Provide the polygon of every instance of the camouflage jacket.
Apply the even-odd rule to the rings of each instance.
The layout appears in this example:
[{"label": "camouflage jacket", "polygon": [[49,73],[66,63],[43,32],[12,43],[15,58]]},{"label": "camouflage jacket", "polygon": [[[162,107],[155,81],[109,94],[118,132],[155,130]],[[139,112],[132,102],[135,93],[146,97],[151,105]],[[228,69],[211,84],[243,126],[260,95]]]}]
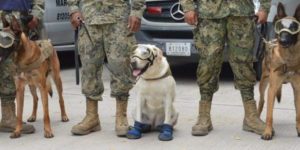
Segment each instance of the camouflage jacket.
[{"label": "camouflage jacket", "polygon": [[[133,16],[135,16],[141,18],[142,15],[144,10],[144,1],[146,0],[131,0],[131,7],[130,4],[129,6],[130,0],[68,0],[69,12],[71,14],[75,12],[80,11],[82,14],[84,18],[86,23],[91,25],[96,24],[104,24],[115,23],[120,19],[124,18],[127,19],[128,15]],[[80,5],[82,7],[79,7],[79,3]]]},{"label": "camouflage jacket", "polygon": [[[252,0],[180,0],[180,2],[183,7],[184,12],[191,11],[197,9],[198,9],[199,15],[200,18],[215,19],[219,18],[223,18],[230,15],[235,16],[250,16],[254,15],[254,8],[255,10],[254,4]],[[261,9],[268,13],[269,12],[271,0],[260,0],[260,8],[258,9]]]},{"label": "camouflage jacket", "polygon": [[45,0],[33,0],[33,6],[31,14],[36,17],[40,20],[43,20],[44,13],[45,7]]}]

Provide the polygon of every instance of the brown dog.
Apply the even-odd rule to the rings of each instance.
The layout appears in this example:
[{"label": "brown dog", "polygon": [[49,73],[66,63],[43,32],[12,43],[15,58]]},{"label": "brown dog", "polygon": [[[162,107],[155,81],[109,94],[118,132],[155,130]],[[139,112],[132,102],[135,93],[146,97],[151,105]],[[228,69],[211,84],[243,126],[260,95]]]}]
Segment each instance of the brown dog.
[{"label": "brown dog", "polygon": [[62,94],[62,83],[60,75],[60,67],[59,60],[57,54],[52,45],[50,41],[46,40],[36,41],[31,41],[22,30],[20,25],[14,16],[10,24],[3,15],[2,17],[3,26],[7,29],[6,30],[14,35],[17,42],[14,43],[15,51],[14,61],[16,65],[17,69],[17,73],[15,77],[15,81],[17,89],[16,97],[17,101],[17,123],[15,131],[11,134],[11,138],[15,138],[20,137],[21,133],[22,125],[22,121],[24,98],[24,90],[26,85],[28,84],[34,100],[32,116],[27,121],[35,121],[38,99],[36,91],[36,87],[40,90],[43,107],[44,115],[44,135],[46,138],[50,138],[54,136],[51,129],[48,106],[48,93],[52,96],[52,92],[50,78],[51,76],[57,88],[58,93],[61,112],[62,121],[64,122],[69,121],[65,111],[64,100]]},{"label": "brown dog", "polygon": [[274,28],[276,33],[277,39],[274,43],[268,44],[266,54],[264,59],[262,68],[263,70],[261,79],[259,87],[260,95],[260,100],[258,110],[260,115],[263,109],[264,101],[264,93],[267,86],[269,82],[269,85],[267,103],[267,108],[266,127],[264,132],[261,139],[267,140],[271,140],[274,134],[273,127],[273,112],[275,97],[280,101],[281,95],[281,90],[282,84],[290,82],[294,91],[295,102],[296,112],[296,127],[299,138],[300,136],[300,71],[300,22],[300,3],[295,12],[294,17],[286,15],[284,7],[280,2],[278,5],[276,18],[274,20]]}]

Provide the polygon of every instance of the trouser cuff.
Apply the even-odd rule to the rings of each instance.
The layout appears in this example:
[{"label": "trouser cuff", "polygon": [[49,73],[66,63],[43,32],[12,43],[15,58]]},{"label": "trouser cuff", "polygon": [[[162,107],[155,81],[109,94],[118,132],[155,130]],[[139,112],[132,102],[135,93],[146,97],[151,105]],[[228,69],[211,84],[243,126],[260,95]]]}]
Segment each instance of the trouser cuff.
[{"label": "trouser cuff", "polygon": [[103,100],[102,97],[103,96],[86,96],[87,101],[88,100],[101,101]]}]

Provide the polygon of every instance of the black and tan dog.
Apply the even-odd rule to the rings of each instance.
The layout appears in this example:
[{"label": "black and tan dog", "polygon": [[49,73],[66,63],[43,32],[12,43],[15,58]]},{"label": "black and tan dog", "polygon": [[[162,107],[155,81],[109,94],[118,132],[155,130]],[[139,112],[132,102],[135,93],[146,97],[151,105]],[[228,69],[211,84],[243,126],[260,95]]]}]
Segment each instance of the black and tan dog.
[{"label": "black and tan dog", "polygon": [[279,2],[277,10],[277,14],[274,20],[274,27],[277,38],[273,43],[269,43],[267,47],[266,54],[264,59],[262,68],[263,70],[261,79],[259,87],[260,95],[260,100],[258,108],[259,114],[261,114],[263,108],[264,102],[264,93],[266,88],[269,82],[268,96],[267,99],[267,108],[266,127],[261,139],[267,140],[271,140],[274,134],[273,127],[273,112],[275,97],[280,101],[281,95],[281,90],[282,84],[287,83],[291,83],[293,88],[294,92],[296,115],[296,127],[299,138],[300,136],[300,32],[300,3],[295,12],[294,16],[287,16],[283,5]]},{"label": "black and tan dog", "polygon": [[2,16],[4,31],[13,35],[15,39],[13,46],[14,52],[14,61],[16,65],[17,69],[17,73],[15,77],[15,81],[17,90],[16,96],[17,102],[17,123],[15,131],[12,133],[11,138],[15,138],[20,137],[21,133],[22,125],[22,120],[24,101],[24,90],[26,85],[28,84],[34,99],[34,102],[32,115],[27,121],[35,121],[36,117],[38,99],[36,91],[37,87],[40,90],[43,107],[44,117],[44,135],[46,138],[50,138],[54,136],[51,129],[49,113],[48,104],[48,93],[51,97],[52,91],[50,77],[52,77],[57,89],[59,97],[59,101],[61,112],[62,121],[64,122],[69,121],[65,111],[64,100],[62,94],[62,83],[60,75],[60,66],[58,57],[56,52],[54,48],[49,40],[31,41],[28,37],[23,31],[19,23],[15,17],[12,17],[12,21],[8,22],[4,16]]}]

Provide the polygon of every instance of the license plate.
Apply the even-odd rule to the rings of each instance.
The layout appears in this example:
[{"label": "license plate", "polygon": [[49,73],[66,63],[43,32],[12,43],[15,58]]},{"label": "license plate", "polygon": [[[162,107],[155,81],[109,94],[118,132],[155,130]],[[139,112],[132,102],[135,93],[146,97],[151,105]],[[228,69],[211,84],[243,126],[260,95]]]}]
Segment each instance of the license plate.
[{"label": "license plate", "polygon": [[166,43],[166,55],[171,56],[191,56],[191,43]]}]

